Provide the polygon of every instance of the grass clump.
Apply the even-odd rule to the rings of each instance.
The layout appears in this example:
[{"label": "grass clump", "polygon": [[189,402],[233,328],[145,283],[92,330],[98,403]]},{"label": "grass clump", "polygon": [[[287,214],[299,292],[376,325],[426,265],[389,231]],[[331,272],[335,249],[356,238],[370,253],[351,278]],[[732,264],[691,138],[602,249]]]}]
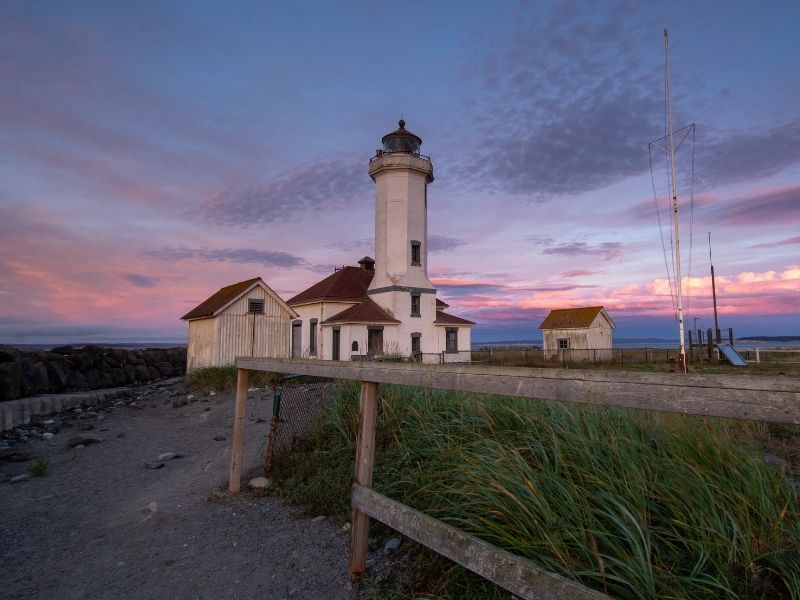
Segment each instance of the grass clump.
[{"label": "grass clump", "polygon": [[31,477],[39,477],[43,476],[47,474],[49,469],[49,461],[44,457],[39,457],[29,466],[28,471]]},{"label": "grass clump", "polygon": [[[236,366],[227,366],[209,367],[197,369],[187,373],[184,380],[186,387],[193,392],[204,393],[214,392],[218,393],[235,390],[237,378],[237,371]],[[275,377],[274,373],[260,372],[249,372],[248,387],[269,385]]]},{"label": "grass clump", "polygon": [[[471,395],[383,385],[376,440],[375,488],[385,494],[557,573],[618,598],[800,598],[800,512],[794,488],[783,472],[765,463],[748,432],[749,425],[725,420]],[[324,418],[298,451],[282,459],[276,470],[277,489],[318,513],[348,515],[357,417],[357,386],[341,385]],[[487,590],[466,597],[494,597]],[[463,571],[452,569],[453,579],[464,578]],[[438,580],[435,585],[445,590],[448,583]]]}]

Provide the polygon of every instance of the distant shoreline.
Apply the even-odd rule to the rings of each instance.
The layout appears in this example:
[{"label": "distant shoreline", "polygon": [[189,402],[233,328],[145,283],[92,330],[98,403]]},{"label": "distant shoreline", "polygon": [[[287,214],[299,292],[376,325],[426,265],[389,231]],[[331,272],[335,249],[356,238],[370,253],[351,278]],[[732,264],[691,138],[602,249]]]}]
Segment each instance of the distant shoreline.
[{"label": "distant shoreline", "polygon": [[[48,351],[58,347],[69,346],[77,349],[92,345],[108,348],[112,348],[132,350],[178,348],[186,348],[186,341],[148,342],[136,341],[132,342],[124,341],[110,341],[106,342],[39,343],[26,343],[0,342],[0,345],[4,345],[24,351],[39,350]],[[793,349],[800,348],[800,336],[744,336],[735,339],[735,345],[747,349],[759,348],[763,349],[774,348]],[[627,337],[614,338],[614,348],[677,348],[677,342],[673,339],[646,337],[639,338]],[[543,343],[541,339],[524,339],[520,340],[473,341],[470,348],[474,351],[486,348],[541,348]]]}]

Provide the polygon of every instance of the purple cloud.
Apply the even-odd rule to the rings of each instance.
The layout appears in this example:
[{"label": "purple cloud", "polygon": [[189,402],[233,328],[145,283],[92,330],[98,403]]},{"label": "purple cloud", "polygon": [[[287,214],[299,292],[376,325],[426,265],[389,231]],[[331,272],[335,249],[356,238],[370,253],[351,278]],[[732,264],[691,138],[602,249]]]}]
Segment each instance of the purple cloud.
[{"label": "purple cloud", "polygon": [[202,219],[211,224],[224,226],[247,227],[276,222],[290,222],[314,216],[330,216],[331,212],[350,204],[359,198],[368,198],[372,192],[369,179],[365,174],[363,165],[338,162],[317,162],[308,164],[278,175],[266,184],[240,187],[234,186],[211,197],[201,205],[199,213]]},{"label": "purple cloud", "polygon": [[795,237],[783,240],[777,242],[765,243],[748,246],[748,248],[755,249],[762,249],[773,248],[790,245],[800,245],[800,235]]},{"label": "purple cloud", "polygon": [[126,273],[119,276],[123,279],[136,287],[147,288],[155,287],[157,284],[157,280],[153,278],[138,274],[134,273]]},{"label": "purple cloud", "polygon": [[168,261],[195,260],[206,262],[221,262],[225,261],[237,263],[249,263],[260,264],[271,267],[285,268],[306,266],[306,261],[298,256],[281,251],[261,250],[248,248],[236,249],[222,249],[192,248],[185,246],[165,247],[159,249],[145,251],[139,254],[146,258]]}]

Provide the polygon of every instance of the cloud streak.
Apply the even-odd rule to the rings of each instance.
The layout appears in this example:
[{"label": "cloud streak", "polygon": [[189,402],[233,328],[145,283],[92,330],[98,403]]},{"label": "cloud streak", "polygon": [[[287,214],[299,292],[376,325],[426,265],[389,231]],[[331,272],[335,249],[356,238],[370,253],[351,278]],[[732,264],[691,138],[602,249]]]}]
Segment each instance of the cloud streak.
[{"label": "cloud streak", "polygon": [[214,195],[201,204],[198,215],[205,221],[214,225],[243,228],[271,223],[286,223],[308,218],[330,217],[332,212],[349,205],[359,198],[369,197],[372,191],[362,165],[338,162],[310,163],[283,173],[262,185],[232,186]]},{"label": "cloud streak", "polygon": [[165,261],[188,261],[249,263],[281,268],[304,267],[307,263],[303,258],[287,252],[246,248],[233,249],[229,248],[216,249],[202,248],[193,248],[185,246],[175,246],[140,252],[141,256],[146,258]]}]

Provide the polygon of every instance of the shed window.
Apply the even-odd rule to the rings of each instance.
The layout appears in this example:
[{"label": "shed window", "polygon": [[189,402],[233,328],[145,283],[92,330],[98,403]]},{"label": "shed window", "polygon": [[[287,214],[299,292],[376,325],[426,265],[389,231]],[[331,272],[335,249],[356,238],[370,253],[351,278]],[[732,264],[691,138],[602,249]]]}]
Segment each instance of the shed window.
[{"label": "shed window", "polygon": [[446,352],[450,353],[454,353],[458,352],[458,328],[446,328]]},{"label": "shed window", "polygon": [[351,351],[354,352],[358,352],[359,348],[359,346],[358,341],[353,341],[351,347]]},{"label": "shed window", "polygon": [[410,316],[415,317],[421,317],[420,311],[421,305],[421,294],[417,293],[411,293],[411,312]]},{"label": "shed window", "polygon": [[558,345],[558,349],[569,349],[570,347],[570,339],[568,338],[558,338],[557,341]]},{"label": "shed window", "polygon": [[310,319],[309,344],[309,352],[310,356],[316,356],[317,352],[317,327],[318,319]]},{"label": "shed window", "polygon": [[413,240],[411,243],[411,266],[421,266],[421,242]]},{"label": "shed window", "polygon": [[255,314],[264,314],[265,302],[263,299],[249,299],[248,304],[248,313]]}]

